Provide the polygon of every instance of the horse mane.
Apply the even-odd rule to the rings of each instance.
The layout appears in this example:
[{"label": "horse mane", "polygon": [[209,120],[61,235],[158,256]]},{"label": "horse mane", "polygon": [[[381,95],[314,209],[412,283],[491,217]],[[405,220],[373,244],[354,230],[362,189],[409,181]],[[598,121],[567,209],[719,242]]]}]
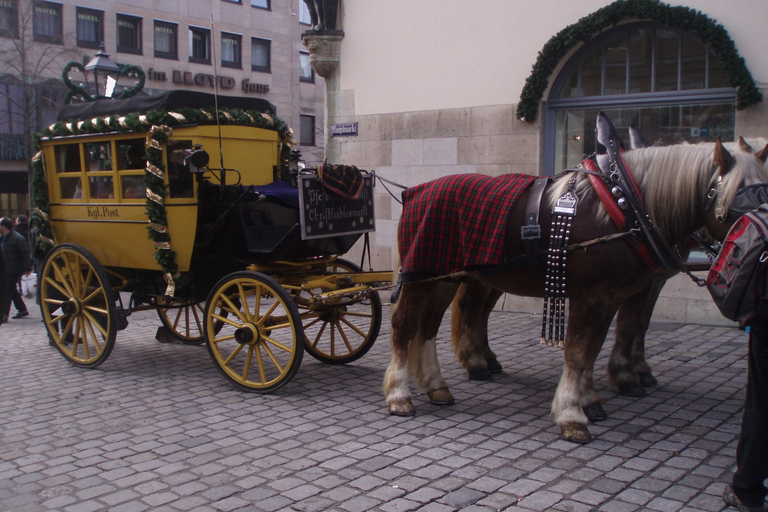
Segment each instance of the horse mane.
[{"label": "horse mane", "polygon": [[[703,209],[705,197],[716,170],[714,159],[714,143],[703,143],[641,148],[625,152],[623,156],[642,194],[649,216],[658,227],[666,240],[671,243],[676,243],[702,226],[705,213]],[[741,187],[755,183],[768,181],[768,172],[754,156],[731,149],[731,153],[737,163],[724,175],[718,194],[727,211],[735,194]],[[597,205],[592,212],[599,223],[611,223],[609,215],[597,197],[585,173],[577,173],[576,192],[581,204],[591,202]],[[554,186],[550,188],[548,199],[549,208],[553,207],[558,198],[566,192],[571,174],[565,173],[556,178]]]}]

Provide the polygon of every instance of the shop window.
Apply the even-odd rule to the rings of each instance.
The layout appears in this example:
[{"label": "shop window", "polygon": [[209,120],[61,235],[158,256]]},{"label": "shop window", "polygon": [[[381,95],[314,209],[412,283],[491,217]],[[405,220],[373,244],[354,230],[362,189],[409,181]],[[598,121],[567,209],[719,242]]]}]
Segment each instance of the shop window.
[{"label": "shop window", "polygon": [[155,57],[169,59],[178,59],[178,24],[155,20],[154,23],[154,53]]},{"label": "shop window", "polygon": [[221,35],[221,60],[222,67],[227,67],[240,69],[242,67],[241,60],[241,54],[242,36],[240,35],[222,32]]},{"label": "shop window", "polygon": [[0,0],[0,37],[9,38],[18,38],[18,11],[17,4],[18,0]]},{"label": "shop window", "polygon": [[76,7],[76,28],[77,46],[85,48],[99,48],[104,39],[104,11]]},{"label": "shop window", "polygon": [[252,71],[271,72],[271,41],[258,38],[252,38]]},{"label": "shop window", "polygon": [[62,4],[47,2],[35,2],[33,12],[33,41],[38,42],[56,44],[60,45],[63,44],[62,12]]},{"label": "shop window", "polygon": [[547,104],[547,120],[545,168],[549,174],[578,164],[595,149],[594,126],[597,113],[602,110],[608,115],[623,136],[631,123],[637,125],[651,142],[665,145],[686,142],[733,140],[735,124],[735,90],[726,87],[722,67],[711,49],[689,33],[645,23],[636,23],[618,27],[599,36],[575,53],[555,80]]},{"label": "shop window", "polygon": [[117,16],[117,51],[122,53],[141,54],[142,52],[141,42],[142,36],[142,18],[119,14]]},{"label": "shop window", "polygon": [[210,30],[197,27],[189,27],[189,60],[190,62],[210,64]]}]

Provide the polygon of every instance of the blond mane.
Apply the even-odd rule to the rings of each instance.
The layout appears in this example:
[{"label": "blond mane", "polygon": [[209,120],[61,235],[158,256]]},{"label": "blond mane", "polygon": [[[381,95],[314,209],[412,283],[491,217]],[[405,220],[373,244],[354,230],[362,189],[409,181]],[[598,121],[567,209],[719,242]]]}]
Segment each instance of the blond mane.
[{"label": "blond mane", "polygon": [[[625,152],[624,157],[643,197],[649,215],[669,243],[676,243],[702,226],[705,213],[703,209],[706,194],[711,181],[717,170],[714,160],[714,144],[704,143],[695,145],[685,144],[671,146],[642,148]],[[719,191],[719,198],[727,210],[739,188],[755,183],[768,181],[768,172],[754,156],[731,150],[736,163],[724,176]],[[582,205],[588,202],[598,205],[593,212],[597,222],[606,223],[611,222],[606,210],[597,198],[592,186],[584,173],[577,173],[576,192]],[[557,178],[555,186],[549,192],[548,202],[550,209],[557,199],[567,190],[570,173]]]}]

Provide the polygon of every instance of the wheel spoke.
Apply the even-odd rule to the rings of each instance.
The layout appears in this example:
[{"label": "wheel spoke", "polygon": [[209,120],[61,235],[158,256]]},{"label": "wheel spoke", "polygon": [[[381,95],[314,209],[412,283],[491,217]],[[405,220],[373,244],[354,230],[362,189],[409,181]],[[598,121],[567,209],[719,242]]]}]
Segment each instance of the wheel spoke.
[{"label": "wheel spoke", "polygon": [[224,363],[226,366],[230,366],[229,365],[232,361],[242,349],[244,345],[242,345],[238,344],[231,354],[225,359]]},{"label": "wheel spoke", "polygon": [[212,340],[211,339],[211,343],[217,344],[223,341],[231,340],[235,339],[234,333],[229,335],[220,336]]},{"label": "wheel spoke", "polygon": [[266,348],[266,343],[270,343],[280,349],[285,351],[289,353],[293,352],[293,348],[289,347],[289,346],[282,343],[281,343],[275,339],[268,336],[264,336],[263,340],[265,341],[264,345]]},{"label": "wheel spoke", "polygon": [[101,334],[107,337],[107,328],[100,323],[102,322],[97,321],[95,317],[92,316],[90,312],[84,309],[82,312],[89,322],[97,327]]},{"label": "wheel spoke", "polygon": [[[238,294],[240,298],[241,302],[241,310],[245,316],[244,321],[250,321],[252,317],[249,309],[246,292],[245,291],[242,282],[238,282],[237,285]],[[257,314],[259,309],[256,309]]]},{"label": "wheel spoke", "polygon": [[[242,311],[238,308],[231,301],[227,296],[222,294],[220,299],[225,302],[229,309],[226,309],[227,312],[237,315],[243,322],[247,321],[247,313],[244,315]],[[223,320],[227,320],[223,317],[217,317]],[[225,310],[222,306],[222,311]],[[232,323],[232,325],[238,325],[233,323]]]},{"label": "wheel spoke", "polygon": [[[264,350],[272,361],[275,366],[278,370],[281,375],[283,372],[283,368],[271,350],[268,345],[264,344],[260,345]],[[291,349],[279,344],[275,344],[290,353]]]},{"label": "wheel spoke", "polygon": [[[342,327],[341,322],[335,322],[335,326],[342,338],[346,346],[349,353],[353,352],[354,350],[347,336]],[[365,336],[353,326],[349,325],[356,331],[363,336]],[[341,320],[344,321],[343,317]]]},{"label": "wheel spoke", "polygon": [[[74,290],[72,290],[71,284],[64,274],[61,267],[57,263],[57,262],[52,259],[50,263],[53,269],[54,273],[58,279],[56,283],[49,277],[45,278],[48,280],[64,295],[67,297],[74,297],[75,295]],[[61,283],[63,289],[59,287],[57,283]]]},{"label": "wheel spoke", "polygon": [[[362,337],[366,337],[367,335],[355,325],[348,321],[345,317],[347,315],[340,317],[340,321],[347,325],[349,327]],[[341,326],[339,324],[339,330],[341,330]]]},{"label": "wheel spoke", "polygon": [[[277,300],[276,302],[272,303],[266,312],[257,319],[256,325],[263,326],[265,322],[271,318],[273,313],[280,304]],[[291,327],[289,323],[285,321],[285,324],[271,326],[269,327],[273,329],[287,326]]]},{"label": "wheel spoke", "polygon": [[328,322],[324,322],[322,326],[320,328],[317,334],[313,343],[312,342],[312,347],[317,347],[318,344],[322,336],[325,331],[325,329],[328,324]]},{"label": "wheel spoke", "polygon": [[66,289],[60,286],[59,283],[50,277],[46,276],[43,280],[48,284],[52,286],[64,296],[67,297],[71,297],[74,295],[70,293]]},{"label": "wheel spoke", "polygon": [[262,384],[266,384],[267,380],[266,373],[264,367],[264,363],[260,348],[258,347],[254,347],[256,353],[257,359],[257,363],[259,370],[260,379]]},{"label": "wheel spoke", "polygon": [[89,322],[86,322],[86,326],[88,331],[89,332],[95,348],[98,350],[96,351],[101,351],[103,347],[103,345],[100,341],[95,332],[93,328],[93,324]]},{"label": "wheel spoke", "polygon": [[248,379],[249,371],[251,364],[254,347],[249,345],[249,349],[246,354],[245,364],[244,364],[242,376],[243,380],[247,381]]}]

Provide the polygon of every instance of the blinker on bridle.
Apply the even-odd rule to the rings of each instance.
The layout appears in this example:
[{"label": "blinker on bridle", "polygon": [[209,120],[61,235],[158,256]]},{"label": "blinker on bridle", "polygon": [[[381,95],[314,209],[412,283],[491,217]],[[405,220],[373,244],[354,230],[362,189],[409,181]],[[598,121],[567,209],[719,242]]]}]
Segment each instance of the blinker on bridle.
[{"label": "blinker on bridle", "polygon": [[723,223],[725,220],[727,212],[724,206],[723,199],[719,194],[719,192],[723,179],[721,172],[717,172],[712,178],[708,186],[709,188],[704,204],[703,211],[705,215],[710,209],[713,203],[716,199],[715,210],[715,217],[718,222]]}]

